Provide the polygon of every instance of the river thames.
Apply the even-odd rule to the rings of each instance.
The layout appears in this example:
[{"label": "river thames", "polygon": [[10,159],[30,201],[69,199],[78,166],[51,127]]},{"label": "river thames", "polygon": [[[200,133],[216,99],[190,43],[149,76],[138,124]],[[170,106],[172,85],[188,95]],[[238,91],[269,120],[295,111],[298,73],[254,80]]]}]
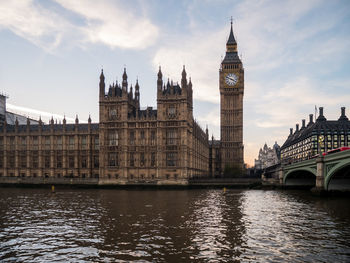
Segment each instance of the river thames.
[{"label": "river thames", "polygon": [[122,190],[78,189],[56,189],[56,193],[51,193],[49,189],[0,188],[0,262],[171,262],[350,262],[350,199],[342,198],[324,198],[313,196],[308,192],[251,190],[234,190],[228,189],[225,193],[221,190],[205,189],[199,190]]}]

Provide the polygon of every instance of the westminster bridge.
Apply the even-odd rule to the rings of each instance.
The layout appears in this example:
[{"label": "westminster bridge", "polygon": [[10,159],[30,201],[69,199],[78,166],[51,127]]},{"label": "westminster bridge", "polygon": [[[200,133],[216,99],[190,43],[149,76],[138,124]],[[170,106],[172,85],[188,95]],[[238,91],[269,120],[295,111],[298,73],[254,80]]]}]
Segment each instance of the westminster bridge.
[{"label": "westminster bridge", "polygon": [[350,150],[330,154],[307,160],[286,165],[283,165],[275,169],[276,176],[278,174],[279,183],[284,186],[306,186],[315,187],[319,190],[350,190]]}]

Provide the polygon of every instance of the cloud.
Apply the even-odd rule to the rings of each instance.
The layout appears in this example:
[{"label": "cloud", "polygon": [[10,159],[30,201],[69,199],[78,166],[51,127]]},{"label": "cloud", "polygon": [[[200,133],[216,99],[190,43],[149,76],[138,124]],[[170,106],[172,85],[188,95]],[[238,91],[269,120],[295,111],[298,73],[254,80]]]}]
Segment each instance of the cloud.
[{"label": "cloud", "polygon": [[[315,105],[333,109],[342,105],[346,105],[350,100],[350,94],[346,93],[346,94],[334,92],[330,93],[329,90],[331,90],[333,86],[340,85],[344,88],[345,84],[340,84],[339,81],[327,86],[331,87],[326,90],[322,90],[317,83],[305,76],[301,76],[295,80],[286,83],[279,89],[277,88],[272,91],[268,92],[263,96],[262,96],[259,104],[254,107],[261,117],[256,120],[256,126],[264,128],[269,128],[284,127],[292,125],[294,121],[299,121],[296,119],[300,116],[306,116],[303,118],[307,119],[307,114],[313,112],[314,107]],[[347,84],[349,81],[345,81]]]},{"label": "cloud", "polygon": [[30,0],[16,1],[17,0],[2,1],[0,8],[0,28],[12,30],[17,35],[28,40],[38,46],[44,47],[48,51],[53,49],[58,46],[61,40],[64,29],[71,26],[61,17],[53,12],[44,8]]},{"label": "cloud", "polygon": [[219,103],[219,97],[218,86],[219,76],[220,54],[225,46],[225,37],[229,32],[229,28],[226,28],[217,32],[209,32],[193,33],[192,37],[188,38],[186,36],[177,38],[168,42],[172,43],[159,48],[155,54],[153,60],[153,65],[156,70],[160,64],[169,76],[180,76],[181,70],[181,65],[186,65],[186,69],[188,76],[191,76],[193,86],[194,98],[202,101],[206,101],[215,103]]},{"label": "cloud", "polygon": [[72,1],[68,0],[54,0],[66,9],[71,11],[81,16],[87,24],[80,29],[86,34],[86,41],[94,43],[101,43],[112,47],[142,49],[152,45],[158,36],[158,28],[147,18],[140,14],[137,15],[129,10],[124,10],[119,2],[104,0],[97,1],[91,0],[76,0]]},{"label": "cloud", "polygon": [[[52,118],[56,119],[63,120],[63,118],[66,118],[67,122],[74,122],[75,120],[74,118],[66,117],[62,115],[47,112],[35,109],[19,106],[14,105],[7,103],[6,105],[7,109],[11,111],[12,112],[35,119],[39,119],[40,116],[44,121],[50,122],[48,121]],[[80,122],[86,122],[88,121],[84,121],[80,120]]]},{"label": "cloud", "polygon": [[[0,6],[0,28],[9,29],[17,35],[48,51],[52,51],[64,42],[73,45],[83,46],[90,43],[100,43],[115,48],[143,49],[153,44],[157,38],[158,34],[158,28],[143,14],[136,14],[124,9],[122,5],[118,2],[105,0],[97,1],[85,0],[87,1],[77,0],[73,1],[59,0],[54,0],[59,6],[55,8],[41,5],[37,1],[29,0],[23,0],[21,1],[12,0],[4,1]],[[66,12],[70,12],[74,18],[65,14]]]}]

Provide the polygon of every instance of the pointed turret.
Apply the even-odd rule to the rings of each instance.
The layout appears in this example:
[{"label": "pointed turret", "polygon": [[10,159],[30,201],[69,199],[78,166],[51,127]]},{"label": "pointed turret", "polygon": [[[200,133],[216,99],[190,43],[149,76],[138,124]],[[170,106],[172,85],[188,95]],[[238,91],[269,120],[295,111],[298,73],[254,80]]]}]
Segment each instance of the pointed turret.
[{"label": "pointed turret", "polygon": [[100,97],[104,97],[105,95],[105,78],[103,73],[103,69],[101,69],[100,80],[99,84],[100,90]]},{"label": "pointed turret", "polygon": [[139,101],[140,94],[139,89],[138,79],[136,80],[135,91],[135,100]]},{"label": "pointed turret", "polygon": [[185,65],[183,65],[182,77],[181,82],[181,86],[182,88],[186,88],[187,84],[187,80],[186,76],[187,76],[185,69]]},{"label": "pointed turret", "polygon": [[79,123],[78,115],[76,115],[75,124],[78,125]]},{"label": "pointed turret", "polygon": [[231,19],[231,23],[230,32],[226,45],[226,53],[223,61],[222,62],[223,64],[240,63],[241,63],[240,59],[237,52],[237,43],[233,32],[232,17]]},{"label": "pointed turret", "polygon": [[126,68],[124,68],[123,77],[122,75],[123,80],[122,81],[122,85],[123,91],[126,91],[127,93],[127,88],[128,84],[127,79]]},{"label": "pointed turret", "polygon": [[161,67],[159,66],[158,76],[157,83],[157,90],[160,91],[161,91],[163,85],[162,76]]},{"label": "pointed turret", "polygon": [[129,96],[131,100],[132,98],[133,100],[133,88],[131,83],[130,88]]},{"label": "pointed turret", "polygon": [[231,17],[231,26],[230,33],[227,43],[227,45],[237,45],[237,43],[234,36],[233,32],[233,28],[232,23],[233,25],[232,19]]}]

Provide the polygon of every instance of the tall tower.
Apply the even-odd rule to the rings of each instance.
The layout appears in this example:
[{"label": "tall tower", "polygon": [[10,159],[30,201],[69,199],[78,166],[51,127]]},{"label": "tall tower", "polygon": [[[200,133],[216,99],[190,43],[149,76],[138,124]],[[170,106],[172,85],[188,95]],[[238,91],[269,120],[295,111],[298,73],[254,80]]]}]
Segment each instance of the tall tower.
[{"label": "tall tower", "polygon": [[244,71],[242,63],[237,52],[237,43],[234,36],[232,26],[232,19],[230,33],[226,46],[226,53],[221,65],[219,72],[220,103],[221,125],[221,147],[222,171],[226,172],[233,168],[231,171],[236,171],[243,168],[244,161],[243,160],[243,105],[244,83]]}]

